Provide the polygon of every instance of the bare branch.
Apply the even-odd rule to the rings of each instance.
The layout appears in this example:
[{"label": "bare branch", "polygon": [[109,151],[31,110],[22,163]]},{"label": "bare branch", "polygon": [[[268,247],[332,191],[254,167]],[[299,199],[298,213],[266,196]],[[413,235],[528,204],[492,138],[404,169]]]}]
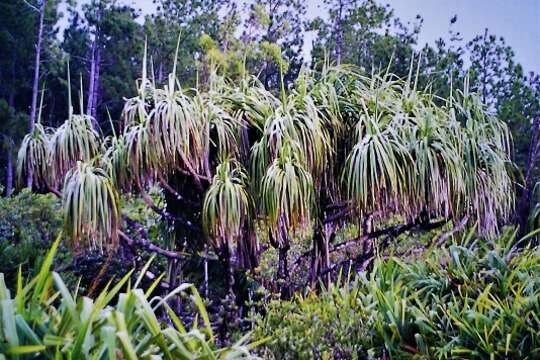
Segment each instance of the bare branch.
[{"label": "bare branch", "polygon": [[[333,247],[330,252],[341,250],[355,244],[359,241],[365,241],[370,240],[387,234],[386,238],[380,246],[380,248],[385,248],[390,244],[390,240],[406,232],[417,228],[420,230],[431,230],[442,226],[448,222],[447,220],[442,220],[431,223],[423,223],[420,219],[412,223],[398,225],[375,231],[369,234],[363,235],[351,240],[340,243]],[[358,256],[354,260],[349,258],[338,263],[326,269],[319,274],[318,273],[317,279],[340,268],[344,265],[349,262],[351,267],[360,264],[359,271],[365,271],[375,258],[375,249],[373,246],[370,250]],[[461,229],[465,226],[468,220],[468,215],[462,219],[460,223],[450,231],[438,237],[438,242],[444,236],[445,239]],[[297,262],[301,259],[299,258]]]},{"label": "bare branch", "polygon": [[173,195],[176,199],[185,203],[188,205],[194,206],[198,205],[196,203],[188,199],[187,199],[180,194],[165,180],[161,174],[158,175],[159,179],[160,185],[166,190]]},{"label": "bare branch", "polygon": [[330,215],[325,218],[324,217],[323,223],[326,224],[334,222],[339,220],[348,216],[352,213],[353,209],[352,207],[348,206],[344,208],[335,213]]},{"label": "bare branch", "polygon": [[132,246],[136,246],[141,247],[147,250],[169,258],[178,259],[182,260],[187,258],[183,255],[177,252],[164,249],[157,246],[147,239],[135,239],[131,238],[123,232],[119,230],[118,232],[119,236],[127,245]]},{"label": "bare branch", "polygon": [[[371,240],[386,235],[394,238],[405,232],[412,230],[417,227],[421,230],[431,230],[441,226],[447,223],[447,220],[443,220],[428,224],[422,223],[421,219],[420,219],[408,224],[402,224],[389,227],[371,232],[346,241],[337,244],[328,251],[331,253],[345,249],[364,241]],[[292,267],[291,272],[293,272],[305,258],[313,253],[313,249],[305,252],[297,258]]]},{"label": "bare branch", "polygon": [[201,229],[195,224],[190,221],[183,218],[178,217],[155,205],[151,197],[145,192],[141,189],[140,193],[142,197],[144,202],[155,212],[164,218],[182,224],[187,227],[194,231],[201,231]]},{"label": "bare branch", "polygon": [[212,178],[208,176],[198,174],[193,170],[188,171],[183,169],[177,168],[177,170],[183,174],[188,176],[192,176],[196,181],[198,184],[199,185],[200,185],[200,181],[203,180],[207,182],[211,182]]},{"label": "bare branch", "polygon": [[41,10],[37,7],[33,5],[26,0],[23,0],[23,2],[33,10],[39,13],[40,11]]},{"label": "bare branch", "polygon": [[330,251],[331,252],[342,250],[351,246],[359,242],[376,238],[386,235],[390,236],[394,238],[406,232],[417,228],[420,230],[431,230],[442,226],[447,223],[448,220],[443,220],[432,223],[423,224],[420,220],[415,221],[415,222],[407,224],[402,224],[385,228],[386,229],[377,230],[372,232],[344,242],[335,245]]},{"label": "bare branch", "polygon": [[439,235],[435,243],[436,246],[441,246],[447,239],[463,229],[466,225],[469,219],[468,215],[464,216],[461,221],[457,224],[450,230]]},{"label": "bare branch", "polygon": [[62,198],[62,193],[58,190],[49,185],[47,185],[48,190],[55,195],[60,198]]}]

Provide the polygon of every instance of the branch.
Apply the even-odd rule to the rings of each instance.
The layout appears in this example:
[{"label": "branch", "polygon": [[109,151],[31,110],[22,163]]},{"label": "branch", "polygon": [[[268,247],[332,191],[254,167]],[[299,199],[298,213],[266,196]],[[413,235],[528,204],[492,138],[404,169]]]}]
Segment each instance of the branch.
[{"label": "branch", "polygon": [[[154,281],[157,277],[155,274],[150,271],[147,270],[145,273],[145,277],[149,279],[150,281]],[[161,280],[158,285],[161,288],[165,290],[167,290],[170,288],[170,284],[167,281]]]},{"label": "branch", "polygon": [[211,183],[211,179],[208,175],[208,177],[201,175],[197,174],[197,173],[191,164],[188,158],[181,152],[180,151],[180,155],[181,159],[188,170],[186,171],[178,167],[178,170],[194,177],[196,186],[202,191],[203,189],[201,182],[201,180],[205,180]]},{"label": "branch", "polygon": [[439,235],[435,243],[436,246],[441,246],[447,239],[463,229],[466,225],[469,219],[469,215],[467,215],[463,217],[459,223],[455,225],[452,229]]},{"label": "branch", "polygon": [[[121,238],[121,241],[126,243],[132,253],[138,256],[137,252],[134,247],[135,243],[135,242],[131,243],[127,243],[125,238]],[[147,269],[144,274],[145,277],[151,281],[154,281],[157,277],[157,276]],[[162,279],[157,286],[167,291],[170,287],[169,283],[165,281]],[[139,225],[142,229],[142,225],[139,224],[132,220],[131,220],[133,223]]]},{"label": "branch", "polygon": [[[141,240],[132,239],[119,229],[118,233],[121,239],[125,241],[130,247],[137,246],[142,247],[149,251],[154,252],[169,258],[180,259],[185,259],[186,257],[176,252],[163,249],[153,244],[148,238],[148,234],[145,228],[139,223],[125,216],[122,216],[126,223],[136,229],[139,233]],[[152,200],[148,194],[143,193],[143,198],[151,208],[162,216],[167,217],[168,213],[154,205]],[[182,223],[198,230],[198,228],[189,221],[171,216],[176,221],[181,221]],[[62,193],[48,184],[48,190],[60,198],[62,198]],[[149,200],[150,204],[146,201]]]},{"label": "branch", "polygon": [[35,6],[31,4],[26,0],[23,0],[25,4],[31,8],[33,10],[39,13],[41,10]]},{"label": "branch", "polygon": [[62,193],[58,190],[47,184],[47,187],[49,191],[55,195],[60,198],[62,198]]},{"label": "branch", "polygon": [[[317,277],[317,279],[345,265],[346,263],[350,263],[349,265],[351,268],[354,262],[355,264],[357,260],[352,260],[354,259],[347,258],[347,259],[335,264],[321,272]],[[307,283],[306,281],[306,286],[308,285],[311,280],[310,278]]]},{"label": "branch", "polygon": [[177,200],[184,202],[189,205],[194,206],[199,205],[194,202],[188,199],[187,199],[181,195],[165,180],[161,174],[159,175],[158,175],[161,186],[174,196],[175,196]]},{"label": "branch", "polygon": [[[412,223],[393,226],[364,235],[351,240],[340,243],[333,247],[330,252],[336,251],[347,247],[355,243],[360,240],[370,240],[387,234],[387,237],[381,245],[382,248],[386,248],[389,244],[390,240],[398,236],[407,231],[412,230],[417,227],[423,230],[431,230],[441,226],[447,223],[447,220],[442,220],[431,223],[422,223],[420,219]],[[375,257],[375,249],[371,247],[371,250],[365,253],[360,255],[353,260],[349,258],[326,269],[317,276],[317,279],[339,268],[348,262],[355,265],[361,263],[360,271],[365,270],[373,260]],[[439,236],[438,241],[442,238],[445,239],[461,229],[465,226],[468,220],[468,216],[465,216],[459,224],[450,231]]]},{"label": "branch", "polygon": [[140,193],[142,197],[144,202],[155,212],[164,218],[172,221],[180,223],[191,229],[193,231],[202,231],[199,227],[190,221],[183,218],[178,217],[155,205],[152,198],[145,192],[140,188]]},{"label": "branch", "polygon": [[[138,232],[141,239],[133,239],[123,232],[119,230],[118,233],[121,240],[125,242],[128,246],[132,248],[136,246],[146,249],[148,251],[153,252],[168,258],[177,259],[182,259],[184,260],[188,258],[189,254],[168,250],[162,248],[152,243],[148,238],[147,232],[145,228],[139,223],[131,219],[126,216],[123,216],[124,219],[129,226],[131,226]],[[198,253],[196,254],[191,254],[191,256],[196,256],[210,260],[215,260],[215,258]]]},{"label": "branch", "polygon": [[328,216],[323,220],[323,224],[326,224],[334,222],[349,215],[352,211],[353,209],[349,206],[348,206],[333,214]]},{"label": "branch", "polygon": [[139,240],[130,238],[130,237],[120,230],[118,230],[119,237],[129,246],[138,246],[143,248],[151,252],[153,252],[168,258],[177,259],[181,260],[186,259],[186,257],[177,252],[164,249],[157,246],[151,242],[147,239],[141,239]]},{"label": "branch", "polygon": [[193,171],[189,171],[179,168],[177,168],[178,171],[185,175],[194,177],[196,181],[205,180],[203,181],[211,182],[212,180],[212,178],[208,176],[202,175],[200,175]]},{"label": "branch", "polygon": [[[148,194],[141,190],[141,195],[146,204],[155,212],[164,218],[173,221],[178,222],[184,225],[189,228],[193,231],[200,231],[200,228],[194,224],[190,221],[173,215],[155,205],[152,199]],[[146,231],[143,226],[135,221],[124,216],[124,220],[130,225],[137,229],[142,237],[146,239],[148,236]],[[49,185],[47,185],[48,190],[55,195],[60,198],[62,198],[62,193],[58,190]]]},{"label": "branch", "polygon": [[[412,223],[397,225],[374,231],[340,243],[332,247],[329,251],[330,253],[348,248],[349,247],[358,243],[377,238],[384,235],[396,237],[407,231],[411,230],[420,225],[422,230],[429,230],[434,229],[443,225],[447,222],[447,220],[443,220],[432,223],[422,224],[421,220],[418,219]],[[313,253],[313,249],[310,249],[298,257],[291,268],[291,273],[295,270],[303,259]]]},{"label": "branch", "polygon": [[325,210],[341,209],[342,208],[347,207],[351,205],[351,201],[341,201],[343,202],[334,203],[330,204],[325,207]]},{"label": "branch", "polygon": [[[429,230],[434,229],[447,223],[446,219],[432,223],[424,224],[416,222],[408,224],[392,226],[385,229],[375,231],[369,234],[357,237],[356,239],[345,241],[335,246],[329,251],[331,252],[339,250],[349,246],[360,240],[369,240],[384,235],[388,235],[381,245],[385,249],[389,244],[390,240],[402,234],[407,231],[411,230],[418,226],[424,230]],[[375,250],[372,246],[371,250],[358,256],[353,260],[349,258],[342,261],[322,271],[317,276],[318,279],[331,272],[341,267],[349,262],[351,266],[354,264],[361,264],[359,271],[364,271],[375,258]],[[463,225],[465,227],[466,220]]]},{"label": "branch", "polygon": [[341,250],[349,247],[355,244],[360,241],[370,240],[385,235],[396,237],[408,231],[418,227],[422,230],[431,230],[439,227],[447,223],[448,220],[442,220],[432,223],[423,223],[419,220],[417,220],[408,224],[402,224],[393,226],[378,230],[372,232],[341,243],[335,245],[329,252],[333,252]]},{"label": "branch", "polygon": [[144,239],[148,239],[148,234],[146,229],[145,229],[143,225],[125,215],[121,216],[127,224],[132,227],[138,232],[140,237]]}]

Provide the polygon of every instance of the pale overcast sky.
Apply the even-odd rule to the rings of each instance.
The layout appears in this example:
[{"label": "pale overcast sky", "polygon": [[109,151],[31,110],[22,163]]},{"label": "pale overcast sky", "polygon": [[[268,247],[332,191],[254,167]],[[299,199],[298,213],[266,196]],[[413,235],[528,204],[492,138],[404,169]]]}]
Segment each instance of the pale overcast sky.
[{"label": "pale overcast sky", "polygon": [[[415,15],[420,14],[424,20],[422,31],[420,35],[420,45],[433,42],[440,37],[447,38],[450,17],[458,14],[458,21],[454,29],[461,32],[465,41],[472,39],[475,35],[483,33],[486,26],[493,33],[506,39],[507,43],[513,47],[518,61],[523,64],[526,71],[540,72],[540,0],[381,0],[380,3],[389,3],[397,15],[403,22],[414,21]],[[308,17],[325,16],[325,8],[321,6],[323,0],[306,0],[308,7]],[[150,13],[155,9],[152,0],[123,0],[142,10],[144,14]],[[312,36],[308,33],[304,51],[308,54],[311,47]]]},{"label": "pale overcast sky", "polygon": [[493,33],[506,39],[507,43],[512,46],[516,54],[516,58],[524,65],[525,70],[530,71],[540,72],[540,0],[388,0],[387,2],[395,9],[395,13],[404,21],[412,21],[418,13],[425,19],[420,39],[422,43],[427,42],[432,43],[436,38],[447,36],[449,25],[449,19],[455,14],[459,15],[456,25],[456,30],[460,31],[466,41],[482,33],[486,27]]}]

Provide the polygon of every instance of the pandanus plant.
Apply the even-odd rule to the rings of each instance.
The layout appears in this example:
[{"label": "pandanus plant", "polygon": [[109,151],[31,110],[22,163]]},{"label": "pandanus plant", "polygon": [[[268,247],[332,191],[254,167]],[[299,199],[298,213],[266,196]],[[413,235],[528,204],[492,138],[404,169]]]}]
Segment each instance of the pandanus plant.
[{"label": "pandanus plant", "polygon": [[240,164],[234,160],[225,159],[218,167],[205,197],[203,207],[203,225],[212,242],[213,247],[218,249],[227,271],[227,284],[229,293],[234,296],[233,289],[234,279],[232,267],[233,244],[237,243],[239,247],[256,247],[256,244],[249,244],[250,238],[245,226],[253,218],[253,203],[250,195],[247,190],[247,175]]},{"label": "pandanus plant", "polygon": [[48,129],[38,122],[35,125],[31,133],[27,134],[24,138],[19,149],[17,160],[17,170],[19,186],[21,186],[23,181],[31,179],[30,184],[35,183],[39,184],[46,183],[48,180],[49,158],[48,160],[50,135]]},{"label": "pandanus plant", "polygon": [[49,145],[51,134],[51,130],[43,126],[41,122],[44,93],[42,92],[37,120],[30,133],[24,137],[18,152],[16,173],[18,174],[17,178],[18,186],[23,186],[22,182],[26,181],[26,185],[31,188],[33,183],[44,184],[50,181],[53,177],[49,170]]},{"label": "pandanus plant", "polygon": [[[278,249],[278,278],[287,282],[289,275],[287,253],[290,247],[290,237],[296,229],[307,229],[310,224],[311,214],[314,202],[313,181],[311,174],[303,166],[303,160],[299,155],[299,150],[286,143],[279,151],[278,155],[273,161],[262,178],[261,191],[262,209],[268,220],[270,231],[269,237],[271,245]],[[283,293],[287,289],[281,289]]]},{"label": "pandanus plant", "polygon": [[[33,187],[51,190],[62,197],[66,233],[70,235],[76,250],[85,244],[94,249],[116,246],[119,215],[117,190],[113,187],[107,175],[97,166],[102,148],[99,134],[93,129],[91,118],[83,113],[83,104],[80,104],[81,114],[74,114],[69,94],[69,112],[67,120],[57,129],[46,129],[38,122],[31,133],[25,137],[18,154],[17,175],[20,183],[31,174]],[[57,186],[63,182],[63,194],[57,190]],[[41,117],[41,105],[38,118]]]},{"label": "pandanus plant", "polygon": [[118,237],[118,231],[120,223],[120,214],[118,194],[107,174],[104,170],[88,163],[78,162],[76,166],[67,172],[63,188],[64,195],[62,200],[62,204],[65,211],[64,219],[66,232],[72,240],[74,249],[80,246],[103,252],[105,246],[116,248]]},{"label": "pandanus plant", "polygon": [[[279,277],[288,278],[287,254],[292,235],[313,233],[312,281],[330,267],[330,240],[341,225],[374,217],[378,219],[398,218],[414,222],[437,218],[458,221],[465,217],[477,222],[481,231],[493,235],[512,210],[514,197],[509,167],[510,136],[504,124],[488,114],[472,93],[458,91],[440,106],[430,93],[417,90],[412,76],[404,80],[387,73],[365,76],[352,67],[326,67],[319,73],[304,71],[288,91],[283,85],[278,96],[264,88],[258,80],[247,76],[234,83],[211,72],[206,90],[182,88],[175,77],[175,69],[161,88],[147,74],[145,55],[138,94],[125,102],[120,131],[102,142],[85,115],[73,115],[50,137],[39,125],[19,153],[19,174],[31,168],[35,181],[53,185],[68,174],[62,190],[69,233],[79,244],[114,249],[121,225],[118,192],[129,191],[139,193],[148,204],[174,225],[177,242],[170,250],[174,251],[191,247],[197,252],[201,240],[208,240],[227,265],[230,290],[232,285],[231,266],[235,259],[246,267],[255,267],[259,249],[253,231],[257,222],[261,230],[268,231],[271,244],[279,250]],[[166,202],[165,210],[158,208],[146,193],[155,186],[162,188]],[[55,181],[48,183],[48,174],[54,174]]]}]

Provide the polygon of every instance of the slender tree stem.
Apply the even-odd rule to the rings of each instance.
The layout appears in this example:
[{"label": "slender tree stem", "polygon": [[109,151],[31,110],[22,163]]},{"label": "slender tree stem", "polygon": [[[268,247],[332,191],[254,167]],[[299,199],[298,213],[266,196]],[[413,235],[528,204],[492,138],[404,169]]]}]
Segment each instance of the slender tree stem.
[{"label": "slender tree stem", "polygon": [[6,196],[10,196],[13,190],[13,141],[10,139],[8,139],[7,155],[6,176],[6,185],[5,194]]},{"label": "slender tree stem", "polygon": [[29,125],[29,132],[32,132],[36,119],[37,108],[38,92],[40,72],[41,52],[42,48],[43,34],[45,11],[47,4],[48,0],[43,0],[39,9],[39,23],[37,39],[36,48],[35,60],[34,65],[34,73],[32,89],[32,99],[30,112]]},{"label": "slender tree stem", "polygon": [[521,235],[525,235],[527,222],[531,207],[531,194],[533,185],[532,182],[532,176],[540,155],[540,116],[539,114],[533,122],[531,132],[531,137],[523,185],[520,196],[517,203],[515,214],[515,220],[519,227]]},{"label": "slender tree stem", "polygon": [[[34,73],[32,89],[32,98],[29,121],[29,132],[32,133],[36,119],[37,105],[38,92],[40,72],[41,54],[42,44],[43,38],[43,34],[45,11],[47,4],[48,0],[42,0],[42,2],[39,11],[39,23],[34,67]],[[30,168],[27,175],[27,187],[32,190],[32,172]]]}]

